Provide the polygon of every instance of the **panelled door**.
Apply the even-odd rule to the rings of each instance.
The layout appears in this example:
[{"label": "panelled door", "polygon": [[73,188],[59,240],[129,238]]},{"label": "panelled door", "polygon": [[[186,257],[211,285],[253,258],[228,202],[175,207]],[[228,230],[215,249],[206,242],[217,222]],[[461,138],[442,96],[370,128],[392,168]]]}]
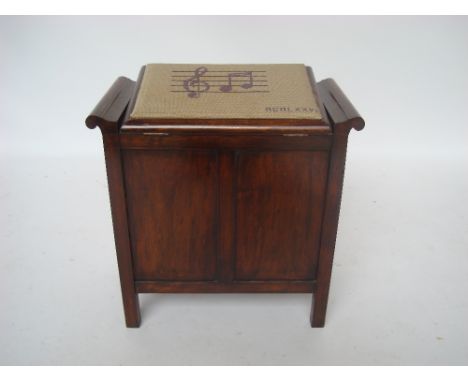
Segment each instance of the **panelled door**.
[{"label": "panelled door", "polygon": [[242,150],[223,151],[222,162],[220,151],[199,149],[135,150],[123,150],[125,182],[128,214],[136,280],[177,281],[219,281],[275,281],[314,280],[317,264],[327,171],[328,151]]}]

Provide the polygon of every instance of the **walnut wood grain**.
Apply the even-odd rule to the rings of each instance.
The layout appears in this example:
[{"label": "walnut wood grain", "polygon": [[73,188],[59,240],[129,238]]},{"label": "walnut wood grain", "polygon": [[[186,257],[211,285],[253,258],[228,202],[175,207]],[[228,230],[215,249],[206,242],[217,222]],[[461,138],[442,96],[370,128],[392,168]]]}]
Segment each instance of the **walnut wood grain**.
[{"label": "walnut wood grain", "polygon": [[141,321],[137,291],[135,290],[132,258],[127,217],[125,189],[123,178],[121,153],[120,148],[119,129],[123,119],[123,115],[133,92],[134,82],[124,77],[119,77],[102,98],[85,121],[88,128],[99,126],[102,132],[110,198],[115,243],[126,323],[127,327],[138,327]]},{"label": "walnut wood grain", "polygon": [[111,132],[117,133],[121,123],[124,112],[133,95],[135,84],[135,82],[125,77],[119,77],[108,90],[86,119],[85,122],[88,128],[92,129],[98,126],[101,128],[102,132],[110,133]]},{"label": "walnut wood grain", "polygon": [[237,281],[228,283],[218,282],[179,282],[173,281],[169,282],[153,281],[136,281],[137,293],[312,293],[315,289],[316,281]]},{"label": "walnut wood grain", "polygon": [[316,136],[314,135],[292,134],[270,135],[244,135],[240,134],[234,135],[215,135],[195,134],[191,135],[151,134],[120,134],[120,144],[123,149],[205,149],[233,150],[242,149],[250,150],[258,149],[281,150],[329,150],[333,141],[333,135]]},{"label": "walnut wood grain", "polygon": [[218,211],[218,253],[217,276],[217,280],[226,283],[233,282],[235,273],[235,258],[236,244],[234,238],[234,234],[236,230],[235,213],[235,205],[234,201],[236,196],[235,171],[236,155],[236,151],[220,149],[219,152],[219,186]]},{"label": "walnut wood grain", "polygon": [[293,134],[314,135],[323,135],[328,136],[332,134],[331,128],[325,122],[317,125],[303,124],[294,124],[290,125],[279,123],[274,120],[263,121],[262,125],[245,122],[241,124],[241,120],[229,121],[222,125],[215,121],[206,121],[195,123],[187,123],[183,124],[177,123],[170,124],[163,120],[159,125],[154,124],[138,125],[132,125],[124,124],[121,129],[121,134],[149,134],[153,133],[157,134],[186,135],[260,135],[264,136],[273,135]]},{"label": "walnut wood grain", "polygon": [[320,240],[321,221],[325,189],[328,154],[326,151],[241,151],[238,155],[236,195],[236,240],[237,245],[235,269],[236,273],[236,280],[311,280],[315,278],[316,265]]},{"label": "walnut wood grain", "polygon": [[364,126],[364,121],[354,107],[332,78],[318,83],[318,91],[330,118],[334,132],[329,162],[325,209],[323,217],[320,249],[317,276],[317,284],[310,318],[312,327],[323,327],[325,323],[334,253],[338,226],[347,148],[348,134],[351,128],[361,130]]},{"label": "walnut wood grain", "polygon": [[317,88],[318,93],[329,116],[332,124],[335,129],[340,130],[345,126],[349,130],[354,127],[357,130],[361,130],[364,128],[365,122],[356,109],[333,79],[329,78],[319,82]]},{"label": "walnut wood grain", "polygon": [[121,154],[118,139],[118,134],[104,133],[103,138],[110,198],[115,243],[123,300],[126,323],[128,327],[138,327],[140,324],[140,314],[138,296],[135,290],[134,282],[133,265],[130,242],[126,206],[125,188],[123,180]]},{"label": "walnut wood grain", "polygon": [[213,150],[124,150],[123,158],[127,196],[127,205],[134,258],[134,277],[139,280],[214,280],[216,275],[218,180],[218,153]]}]

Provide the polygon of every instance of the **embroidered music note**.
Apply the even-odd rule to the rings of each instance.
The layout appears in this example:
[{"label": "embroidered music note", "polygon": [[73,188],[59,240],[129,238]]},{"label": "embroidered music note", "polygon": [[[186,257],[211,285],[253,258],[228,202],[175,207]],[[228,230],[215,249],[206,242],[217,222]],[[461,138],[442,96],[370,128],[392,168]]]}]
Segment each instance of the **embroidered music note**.
[{"label": "embroidered music note", "polygon": [[227,78],[228,76],[228,83],[227,85],[223,85],[219,87],[219,90],[223,92],[231,92],[233,89],[233,79],[236,78],[247,78],[248,80],[241,84],[237,86],[239,86],[244,89],[248,89],[252,87],[253,85],[253,76],[251,71],[248,71],[244,72],[234,72],[228,73]]},{"label": "embroidered music note", "polygon": [[192,98],[198,98],[202,92],[207,92],[210,88],[209,82],[200,80],[201,77],[208,71],[206,67],[199,67],[194,71],[194,75],[188,79],[183,82],[184,89],[187,91],[187,95]]}]

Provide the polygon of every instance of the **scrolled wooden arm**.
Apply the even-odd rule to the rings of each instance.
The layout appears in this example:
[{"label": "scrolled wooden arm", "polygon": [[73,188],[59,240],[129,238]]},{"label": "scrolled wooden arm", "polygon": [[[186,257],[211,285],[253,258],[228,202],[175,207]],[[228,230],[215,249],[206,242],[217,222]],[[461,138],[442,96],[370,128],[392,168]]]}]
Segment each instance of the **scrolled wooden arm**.
[{"label": "scrolled wooden arm", "polygon": [[121,120],[124,113],[133,95],[135,87],[135,82],[125,77],[119,77],[113,84],[101,99],[86,119],[85,123],[88,128],[92,129],[99,125],[103,133],[117,133],[120,126]]},{"label": "scrolled wooden arm", "polygon": [[333,79],[329,78],[318,82],[318,92],[330,119],[337,132],[341,132],[342,131],[348,133],[352,127],[357,130],[361,130],[364,128],[365,122],[356,109]]}]

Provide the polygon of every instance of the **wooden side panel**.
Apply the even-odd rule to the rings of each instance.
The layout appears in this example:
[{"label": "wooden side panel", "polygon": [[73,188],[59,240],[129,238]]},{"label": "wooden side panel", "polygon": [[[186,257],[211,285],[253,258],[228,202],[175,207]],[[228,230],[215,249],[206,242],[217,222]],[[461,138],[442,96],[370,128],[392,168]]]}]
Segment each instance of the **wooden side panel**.
[{"label": "wooden side panel", "polygon": [[320,235],[327,170],[328,151],[244,151],[239,153],[237,167],[237,199],[236,240],[237,246],[235,276],[236,280],[313,280],[315,276],[320,240]]},{"label": "wooden side panel", "polygon": [[211,150],[125,150],[123,155],[132,248],[134,258],[134,271],[136,280],[158,280],[191,281],[214,280],[216,271],[216,257],[217,235],[216,229],[218,198],[218,162],[216,152]]}]

